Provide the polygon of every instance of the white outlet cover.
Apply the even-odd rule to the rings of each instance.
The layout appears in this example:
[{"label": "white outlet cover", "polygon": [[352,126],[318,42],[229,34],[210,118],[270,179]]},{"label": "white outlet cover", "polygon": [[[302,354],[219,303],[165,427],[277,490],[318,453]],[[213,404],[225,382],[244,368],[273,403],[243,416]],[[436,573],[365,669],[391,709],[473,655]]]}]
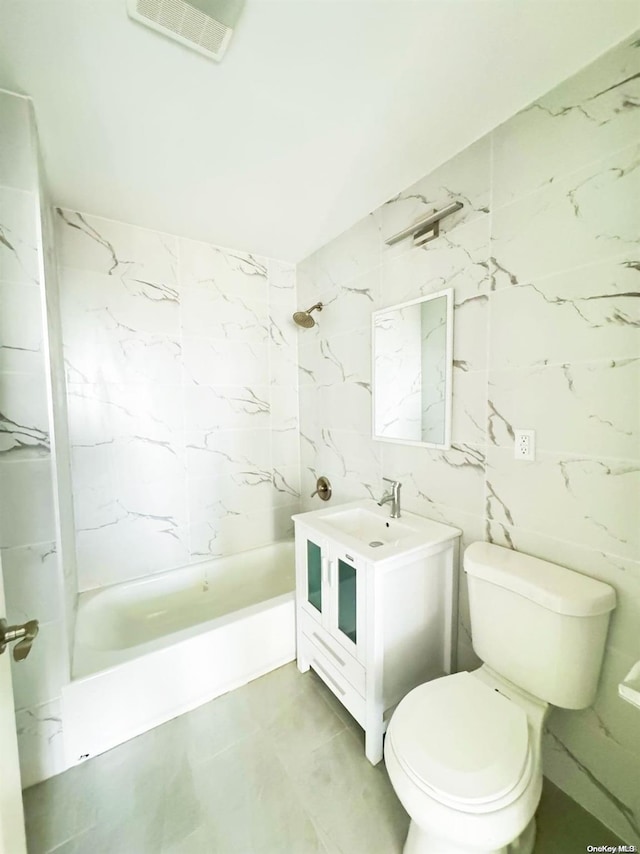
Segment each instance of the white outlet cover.
[{"label": "white outlet cover", "polygon": [[535,461],[535,431],[531,430],[514,430],[514,458],[519,460]]}]

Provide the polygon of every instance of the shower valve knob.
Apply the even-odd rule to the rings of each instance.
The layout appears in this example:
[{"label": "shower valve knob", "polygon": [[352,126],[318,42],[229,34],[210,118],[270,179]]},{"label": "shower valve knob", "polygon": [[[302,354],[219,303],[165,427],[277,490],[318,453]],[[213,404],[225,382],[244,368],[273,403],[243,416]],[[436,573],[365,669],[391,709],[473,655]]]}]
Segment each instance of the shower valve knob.
[{"label": "shower valve knob", "polygon": [[4,652],[8,644],[13,641],[18,641],[13,650],[13,656],[15,661],[22,661],[27,657],[31,649],[33,642],[39,631],[39,624],[38,620],[31,620],[22,625],[8,626],[6,620],[0,618],[0,655]]},{"label": "shower valve knob", "polygon": [[318,495],[324,502],[330,499],[332,493],[332,489],[328,478],[322,476],[317,479],[315,491],[311,495],[311,497]]}]

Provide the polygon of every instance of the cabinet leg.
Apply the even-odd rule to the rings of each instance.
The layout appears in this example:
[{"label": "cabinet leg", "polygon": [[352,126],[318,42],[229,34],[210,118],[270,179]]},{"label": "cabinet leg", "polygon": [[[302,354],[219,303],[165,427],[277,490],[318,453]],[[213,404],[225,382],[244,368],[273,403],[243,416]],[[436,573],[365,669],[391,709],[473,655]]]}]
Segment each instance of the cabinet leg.
[{"label": "cabinet leg", "polygon": [[383,727],[377,725],[367,729],[365,733],[365,755],[372,765],[376,765],[383,759]]},{"label": "cabinet leg", "polygon": [[297,667],[300,673],[306,673],[310,668],[309,661],[305,657],[298,653],[297,662]]}]

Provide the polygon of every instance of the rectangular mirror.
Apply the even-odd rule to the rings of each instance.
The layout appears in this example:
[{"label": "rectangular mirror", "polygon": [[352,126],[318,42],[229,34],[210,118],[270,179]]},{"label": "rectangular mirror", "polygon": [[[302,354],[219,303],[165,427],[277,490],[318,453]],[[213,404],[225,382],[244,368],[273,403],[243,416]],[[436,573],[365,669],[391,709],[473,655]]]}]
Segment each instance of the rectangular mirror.
[{"label": "rectangular mirror", "polygon": [[450,448],[451,420],[453,332],[453,289],[448,289],[409,302],[374,312],[372,334],[373,362],[373,439],[439,448]]}]

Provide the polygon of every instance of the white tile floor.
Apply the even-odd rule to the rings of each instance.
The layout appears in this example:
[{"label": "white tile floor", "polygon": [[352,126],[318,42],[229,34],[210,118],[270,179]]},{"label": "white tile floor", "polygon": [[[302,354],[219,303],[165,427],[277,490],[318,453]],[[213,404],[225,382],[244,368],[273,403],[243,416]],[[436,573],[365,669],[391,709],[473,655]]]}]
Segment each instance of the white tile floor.
[{"label": "white tile floor", "polygon": [[[409,821],[393,791],[382,763],[374,769],[364,757],[362,731],[312,672],[301,676],[293,663],[24,792],[29,854],[224,854],[400,854]],[[548,786],[543,798],[537,854],[571,854],[585,851],[585,844],[614,844],[617,840],[555,787]]]}]

